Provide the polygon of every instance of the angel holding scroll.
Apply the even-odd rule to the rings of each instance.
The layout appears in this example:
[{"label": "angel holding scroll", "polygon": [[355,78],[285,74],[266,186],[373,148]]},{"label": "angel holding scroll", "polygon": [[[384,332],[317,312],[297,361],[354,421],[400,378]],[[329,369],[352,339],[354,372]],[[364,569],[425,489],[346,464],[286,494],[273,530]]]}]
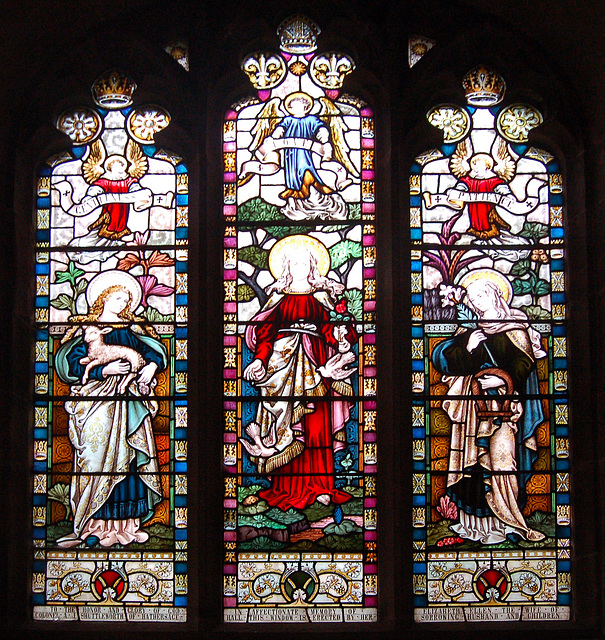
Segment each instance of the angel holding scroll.
[{"label": "angel holding scroll", "polygon": [[352,178],[359,178],[359,173],[349,156],[349,150],[344,134],[348,129],[339,109],[328,97],[319,97],[320,113],[315,116],[316,101],[305,92],[296,92],[287,96],[283,101],[277,97],[269,101],[262,109],[252,130],[253,140],[249,148],[256,158],[243,163],[240,173],[239,186],[246,184],[254,175],[274,175],[283,166],[285,177],[285,189],[278,195],[287,202],[281,211],[290,219],[297,220],[321,218],[326,219],[345,219],[347,214],[346,203],[339,193],[352,183]]},{"label": "angel holding scroll", "polygon": [[524,239],[514,236],[510,233],[511,225],[498,213],[498,208],[514,216],[525,216],[535,210],[539,203],[539,190],[545,183],[534,178],[528,182],[526,189],[526,198],[522,201],[518,200],[509,186],[516,174],[516,164],[508,150],[508,146],[505,140],[497,138],[493,146],[495,150],[493,155],[486,153],[474,153],[470,137],[458,144],[449,162],[450,171],[459,181],[444,194],[435,195],[428,192],[423,193],[424,205],[429,209],[439,205],[461,210],[466,204],[469,218],[469,228],[465,232],[481,240],[488,240],[499,238],[504,241],[514,238],[516,242],[525,243]]},{"label": "angel holding scroll", "polygon": [[[138,180],[148,172],[148,160],[139,145],[132,140],[127,143],[124,156],[116,154],[108,156],[102,140],[96,140],[91,145],[87,156],[82,165],[82,174],[86,182],[90,185],[81,201],[75,204],[72,199],[73,185],[67,179],[54,185],[60,196],[60,206],[69,215],[81,217],[100,209],[100,215],[87,227],[88,233],[73,239],[69,245],[83,248],[119,245],[118,241],[132,233],[128,226],[131,205],[136,212],[146,211],[153,206],[171,208],[174,196],[172,192],[164,194],[154,194],[150,189],[142,187]],[[110,254],[84,251],[74,255],[74,259],[83,264],[96,260],[102,260]]]}]

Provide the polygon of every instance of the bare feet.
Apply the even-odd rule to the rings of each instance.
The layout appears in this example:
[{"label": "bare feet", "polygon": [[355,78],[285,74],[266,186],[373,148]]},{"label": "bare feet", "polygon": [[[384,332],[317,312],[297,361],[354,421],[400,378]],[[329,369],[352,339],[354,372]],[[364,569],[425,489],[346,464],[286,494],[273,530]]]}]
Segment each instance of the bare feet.
[{"label": "bare feet", "polygon": [[317,496],[316,500],[322,504],[326,506],[330,504],[331,500],[331,496],[328,494],[322,494]]},{"label": "bare feet", "polygon": [[56,540],[57,545],[63,548],[71,548],[79,545],[83,543],[83,540],[74,533],[73,533],[58,539],[57,542]]}]

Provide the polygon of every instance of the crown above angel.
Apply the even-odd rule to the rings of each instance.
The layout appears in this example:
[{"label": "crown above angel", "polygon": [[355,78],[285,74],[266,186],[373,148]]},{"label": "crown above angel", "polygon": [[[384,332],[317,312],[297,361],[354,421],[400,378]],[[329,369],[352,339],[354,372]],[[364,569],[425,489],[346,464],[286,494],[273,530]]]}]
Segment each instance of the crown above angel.
[{"label": "crown above angel", "polygon": [[277,34],[280,38],[281,50],[288,53],[297,54],[306,54],[315,51],[317,47],[316,41],[321,29],[312,20],[301,15],[294,15],[285,19],[279,26],[277,30]]},{"label": "crown above angel", "polygon": [[134,81],[124,74],[114,69],[111,69],[101,74],[94,82],[91,88],[92,96],[95,103],[101,108],[110,110],[123,108],[131,105],[133,101],[132,97],[137,86]]}]

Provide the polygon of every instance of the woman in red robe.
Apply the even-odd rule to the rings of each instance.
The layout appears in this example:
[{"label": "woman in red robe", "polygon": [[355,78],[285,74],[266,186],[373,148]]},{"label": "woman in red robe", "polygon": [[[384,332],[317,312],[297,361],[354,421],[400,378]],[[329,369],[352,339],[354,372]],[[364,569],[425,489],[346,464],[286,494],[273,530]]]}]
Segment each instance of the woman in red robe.
[{"label": "woman in red robe", "polygon": [[335,487],[333,451],[345,448],[345,428],[351,405],[347,398],[352,395],[350,366],[356,358],[350,348],[357,338],[352,327],[331,322],[329,311],[334,308],[334,296],[342,292],[343,285],[320,274],[317,259],[312,251],[299,249],[290,253],[284,253],[282,275],[267,291],[271,295],[265,307],[256,315],[246,333],[247,346],[254,352],[254,360],[245,368],[244,377],[259,388],[262,398],[255,420],[245,429],[249,439],[240,440],[260,472],[271,476],[271,487],[258,494],[271,505],[286,510],[292,507],[301,509],[315,502],[341,504],[350,499],[349,494]]}]

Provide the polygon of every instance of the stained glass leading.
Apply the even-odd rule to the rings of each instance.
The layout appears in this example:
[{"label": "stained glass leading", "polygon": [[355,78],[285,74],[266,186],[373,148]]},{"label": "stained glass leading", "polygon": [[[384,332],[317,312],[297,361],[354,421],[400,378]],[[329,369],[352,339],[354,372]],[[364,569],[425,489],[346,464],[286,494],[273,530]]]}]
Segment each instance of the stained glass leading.
[{"label": "stained glass leading", "polygon": [[445,144],[418,157],[410,176],[412,329],[413,532],[415,617],[418,622],[569,619],[570,613],[570,549],[571,527],[569,471],[564,213],[563,180],[555,156],[528,144],[528,132],[542,123],[542,115],[530,105],[502,105],[506,83],[496,72],[479,66],[463,78],[468,106],[441,105],[428,112],[429,122],[443,131]]},{"label": "stained glass leading", "polygon": [[74,142],[71,150],[49,159],[42,169],[38,182],[37,214],[35,396],[33,467],[33,594],[35,620],[185,621],[187,597],[187,206],[187,171],[181,157],[155,146],[154,135],[170,124],[170,114],[155,106],[132,106],[135,82],[115,70],[101,75],[92,87],[95,104],[63,113],[56,125]]},{"label": "stained glass leading", "polygon": [[365,103],[341,91],[345,77],[356,66],[349,57],[335,52],[315,53],[318,26],[299,16],[286,20],[279,29],[281,52],[249,55],[241,65],[258,94],[240,102],[227,112],[223,132],[224,168],[224,433],[223,462],[226,469],[224,507],[224,618],[226,622],[356,622],[377,620],[376,406],[376,357],[375,334],[376,277],[373,114]]}]

